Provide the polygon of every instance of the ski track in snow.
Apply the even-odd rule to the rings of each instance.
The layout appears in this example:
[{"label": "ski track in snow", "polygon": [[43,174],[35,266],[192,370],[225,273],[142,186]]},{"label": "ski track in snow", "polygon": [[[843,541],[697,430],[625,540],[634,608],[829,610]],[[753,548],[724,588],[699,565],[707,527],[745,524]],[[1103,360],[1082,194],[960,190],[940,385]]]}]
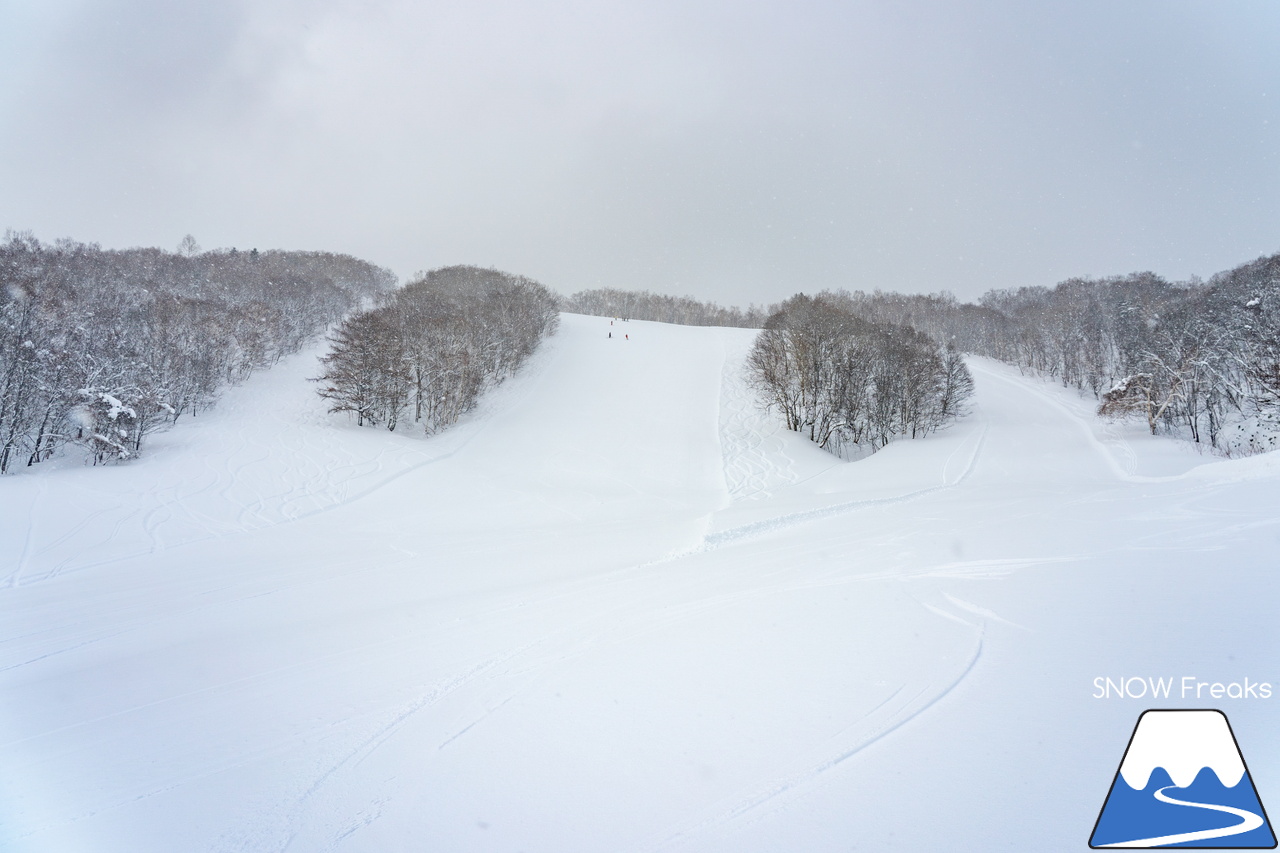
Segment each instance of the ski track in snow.
[{"label": "ski track in snow", "polygon": [[[726,355],[722,371],[721,415],[720,429],[726,481],[731,501],[762,500],[771,497],[774,489],[795,483],[794,460],[785,454],[785,444],[776,437],[783,428],[766,413],[762,412],[747,382],[742,358],[731,358]],[[773,452],[765,451],[766,442]]]},{"label": "ski track in snow", "polygon": [[[979,625],[974,649],[965,666],[953,680],[941,685],[928,684],[901,701],[896,701],[904,689],[900,687],[864,717],[847,727],[861,729],[856,737],[819,762],[793,774],[773,780],[758,788],[716,816],[677,830],[656,844],[645,844],[632,849],[638,853],[654,853],[696,846],[706,833],[734,824],[737,832],[788,808],[794,800],[807,794],[812,786],[820,782],[823,775],[920,716],[951,694],[973,670],[981,658],[985,626]],[[930,610],[973,628],[971,623],[926,604]]]},{"label": "ski track in snow", "polygon": [[[448,691],[434,691],[429,698],[416,702],[323,774],[294,807],[296,812],[327,782],[347,765],[356,766],[391,737],[415,713],[494,669],[535,652],[542,661],[503,669],[492,674],[504,678],[535,676],[447,736],[436,748],[444,750],[504,709],[519,695],[537,687],[606,641],[616,642],[659,629],[662,623],[687,619],[753,599],[766,599],[777,594],[885,579],[886,574],[760,586],[733,594],[714,594],[663,607],[656,622],[652,611],[639,620],[627,614],[636,610],[634,600],[595,614],[587,619],[503,655],[451,682]],[[765,791],[752,794],[721,816],[666,840],[653,851],[678,846],[707,828],[738,820],[785,794],[801,791],[819,776],[910,721],[949,694],[978,663],[985,628],[934,605],[922,601],[924,609],[976,631],[975,650],[955,679],[940,686],[930,683],[894,704],[904,689],[900,686],[858,724],[850,723],[843,730],[862,729],[856,741],[800,773],[769,783]],[[770,496],[769,488],[798,482],[790,465],[779,467],[761,449],[760,431],[743,425],[764,420],[752,407],[741,377],[724,379],[741,368],[726,355],[721,373],[722,406],[720,436],[730,500],[751,500]],[[887,498],[842,503],[821,510],[795,513],[705,537],[704,544],[658,562],[674,562],[698,553],[737,544],[755,537],[869,507],[893,505],[957,486],[967,478],[977,463],[987,431],[985,423],[976,438],[965,442],[949,455],[941,471],[944,484]],[[939,566],[921,575],[935,577],[973,576],[972,566],[961,569]],[[957,607],[983,617],[1006,621],[984,609],[952,598]],[[645,563],[622,570],[629,575],[657,564]],[[1005,571],[1027,566],[1028,561],[1012,561]],[[963,458],[963,468],[952,477],[955,459]],[[563,645],[555,652],[546,651],[558,638]],[[984,563],[981,574],[987,576],[992,568]],[[743,436],[755,436],[755,441],[743,440]]]},{"label": "ski track in snow", "polygon": [[985,424],[976,440],[963,470],[954,481],[889,497],[843,502],[824,508],[792,513],[774,518],[736,527],[706,536],[703,544],[687,553],[711,550],[793,528],[816,520],[827,519],[872,507],[881,507],[904,503],[960,485],[975,468],[986,436]]},{"label": "ski track in snow", "polygon": [[47,483],[42,480],[29,508],[25,534],[23,538],[22,548],[13,570],[7,578],[7,586],[11,588],[18,586],[31,557],[32,545],[37,524],[36,520],[47,491]]},{"label": "ski track in snow", "polygon": [[[1095,416],[1082,417],[1081,413],[1064,403],[1061,397],[1062,388],[1036,379],[1020,379],[1012,376],[1008,366],[1001,365],[994,368],[984,359],[971,359],[968,364],[975,375],[1012,385],[1022,392],[1053,408],[1076,427],[1097,460],[1101,462],[1118,481],[1137,484],[1167,483],[1187,478],[1189,472],[1164,476],[1140,475],[1136,473],[1137,456],[1129,443],[1123,440],[1104,442],[1097,436],[1097,430],[1105,427]],[[1115,456],[1118,452],[1123,458],[1123,462]]]},{"label": "ski track in snow", "polygon": [[[422,696],[397,711],[391,719],[383,724],[321,773],[312,783],[286,810],[291,822],[296,824],[308,801],[317,794],[333,776],[349,765],[358,766],[394,736],[396,732],[417,713],[456,691],[487,671],[500,661],[494,659],[478,664],[467,671],[444,682],[434,685]],[[295,826],[280,849],[282,853],[290,849],[297,837],[299,827]]]},{"label": "ski track in snow", "polygon": [[[750,428],[764,420],[753,408],[740,374],[725,382],[724,376],[741,369],[726,357],[722,369],[722,397],[727,398],[729,418],[722,417],[720,433],[726,459],[734,460],[725,468],[730,497],[737,500],[769,497],[768,486],[793,485],[797,479],[789,463],[779,468],[773,461],[774,456],[791,463],[784,451],[772,455],[762,452],[760,430]],[[415,701],[319,775],[289,811],[300,812],[310,798],[347,765],[356,766],[389,739],[414,714],[474,680],[502,660],[508,660],[528,650],[529,645],[474,668],[429,691],[425,697]],[[679,559],[701,551],[723,547],[758,536],[867,507],[901,502],[961,483],[975,465],[985,433],[984,428],[962,472],[952,483],[890,498],[850,502],[819,510],[792,514],[726,531],[704,539],[704,545],[668,559]],[[839,762],[908,721],[954,687],[952,683],[917,709],[885,724],[857,746],[803,774],[771,788],[764,797],[756,797],[730,811],[732,819]],[[309,513],[283,513],[282,523],[341,507],[377,492],[394,480],[449,457],[466,447],[484,428],[484,420],[453,448],[379,479],[356,495],[332,502]],[[209,492],[221,481],[220,500],[234,504],[229,496],[246,471],[271,457],[266,447],[255,447],[256,455],[244,461],[248,444],[242,435],[220,477],[194,494]],[[667,609],[667,619],[683,619],[717,607],[726,607],[745,598],[766,597],[774,593],[814,587],[815,583],[791,584],[751,590],[734,595],[719,595]],[[164,548],[157,531],[170,513],[168,504],[161,503],[147,513],[142,526],[154,553]],[[264,522],[261,510],[267,500],[257,492],[254,501],[241,510],[236,522],[249,530]],[[510,702],[513,693],[441,743],[439,748],[445,748]],[[582,643],[581,628],[567,633],[579,647],[578,654],[562,653],[555,656],[556,664],[564,665],[594,646],[595,642]],[[49,654],[77,650],[101,640],[114,638],[125,632],[87,639]],[[48,547],[59,545],[108,510],[100,510]],[[380,474],[384,468],[381,452],[373,461],[371,473]],[[123,557],[81,567],[97,568],[130,559]],[[128,800],[134,802],[176,786],[170,785]],[[117,521],[108,539],[113,538],[132,513]],[[146,705],[121,709],[117,715],[136,712]],[[220,684],[206,688],[211,691],[225,690],[231,684]],[[48,658],[43,655],[16,665],[21,666]],[[927,689],[913,696],[908,706],[927,693]],[[977,652],[963,672],[967,673],[976,661]],[[179,694],[162,701],[174,701],[190,694]],[[60,565],[48,577],[56,577],[64,566]],[[614,616],[626,608],[620,607],[606,615]],[[332,473],[324,482],[332,489]],[[279,506],[288,506],[288,492]],[[547,643],[545,636],[531,646]],[[232,469],[229,460],[241,459]],[[638,630],[653,630],[651,623]],[[280,849],[288,850],[291,840]],[[95,811],[81,817],[93,817]]]},{"label": "ski track in snow", "polygon": [[[496,414],[520,403],[536,391],[538,377],[556,345],[553,338],[523,366],[519,375],[490,391],[485,407],[467,416],[451,431],[415,446],[379,450],[372,458],[351,458],[351,451],[334,442],[332,423],[321,424],[318,438],[314,429],[299,431],[302,439],[296,446],[287,446],[270,438],[255,438],[253,430],[229,431],[236,443],[217,454],[218,470],[207,484],[187,492],[178,481],[147,489],[138,496],[146,509],[134,509],[121,516],[106,535],[77,549],[76,556],[59,562],[48,571],[31,576],[19,571],[9,575],[8,586],[29,585],[53,579],[68,571],[81,571],[130,562],[146,554],[155,554],[172,547],[191,546],[226,535],[230,531],[248,531],[287,524],[351,505],[376,493],[397,480],[454,457],[480,436]],[[299,484],[290,484],[283,492],[263,492],[253,471],[284,456],[291,474],[311,466],[311,453],[322,459],[348,459],[329,463]],[[139,527],[147,541],[147,548],[107,559],[71,564],[77,557],[94,551],[96,545],[119,540],[127,521],[141,515]],[[95,510],[58,537],[38,546],[27,561],[51,553],[89,529],[97,519],[119,510],[113,505]],[[165,544],[161,531],[176,518],[175,507],[197,524],[201,532]],[[215,509],[233,508],[235,519],[231,524],[202,512],[191,514],[185,507],[216,491]],[[276,429],[283,432],[293,427],[284,415],[275,416]],[[239,388],[233,388],[222,403],[234,407]],[[28,550],[37,525],[28,524]],[[228,416],[216,408],[204,418]],[[356,481],[362,484],[358,492],[349,493],[349,486]],[[288,401],[296,405],[301,395],[295,392]],[[307,352],[294,358],[307,360],[313,356]],[[319,404],[304,397],[312,410]],[[163,492],[174,492],[175,497],[164,497]],[[247,490],[249,499],[237,496]],[[41,480],[41,494],[48,486]]]}]

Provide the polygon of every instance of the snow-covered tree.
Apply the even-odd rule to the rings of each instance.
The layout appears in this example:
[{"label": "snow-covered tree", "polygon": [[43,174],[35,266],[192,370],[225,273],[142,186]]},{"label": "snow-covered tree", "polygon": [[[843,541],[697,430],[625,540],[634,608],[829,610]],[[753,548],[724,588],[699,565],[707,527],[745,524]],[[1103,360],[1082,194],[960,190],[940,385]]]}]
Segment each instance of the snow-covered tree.
[{"label": "snow-covered tree", "polygon": [[[0,473],[49,459],[67,444],[83,446],[94,463],[137,456],[147,435],[212,404],[222,388],[278,361],[347,313],[395,285],[392,273],[348,256],[316,252],[239,252],[233,249],[200,253],[191,239],[178,254],[149,248],[112,251],[68,240],[43,245],[30,234],[9,234],[0,246]],[[120,403],[114,418],[107,397]]]},{"label": "snow-covered tree", "polygon": [[942,347],[925,334],[905,326],[866,320],[844,308],[850,301],[824,294],[812,298],[802,294],[786,301],[768,320],[747,358],[751,380],[766,407],[780,412],[788,429],[805,432],[818,446],[837,452],[855,446],[881,447],[898,436],[920,437],[940,428],[962,414],[974,385],[958,349]]},{"label": "snow-covered tree", "polygon": [[558,323],[557,299],[545,287],[525,277],[477,267],[461,266],[438,269],[421,275],[388,298],[381,307],[351,317],[333,333],[331,352],[324,358],[320,392],[331,404],[330,412],[355,412],[358,425],[377,424],[392,430],[407,418],[430,434],[450,426],[473,407],[484,390],[513,374],[546,336],[554,332]]}]

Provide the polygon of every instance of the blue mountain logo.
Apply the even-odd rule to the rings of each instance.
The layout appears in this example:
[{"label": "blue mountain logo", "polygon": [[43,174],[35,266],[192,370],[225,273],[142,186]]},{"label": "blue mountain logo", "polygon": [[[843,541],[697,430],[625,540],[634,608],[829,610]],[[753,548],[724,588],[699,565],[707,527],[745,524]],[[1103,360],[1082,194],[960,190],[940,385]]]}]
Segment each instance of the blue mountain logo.
[{"label": "blue mountain logo", "polygon": [[1147,710],[1139,718],[1091,836],[1089,847],[1144,849],[1162,848],[1273,849],[1278,844],[1226,716],[1219,710]]}]

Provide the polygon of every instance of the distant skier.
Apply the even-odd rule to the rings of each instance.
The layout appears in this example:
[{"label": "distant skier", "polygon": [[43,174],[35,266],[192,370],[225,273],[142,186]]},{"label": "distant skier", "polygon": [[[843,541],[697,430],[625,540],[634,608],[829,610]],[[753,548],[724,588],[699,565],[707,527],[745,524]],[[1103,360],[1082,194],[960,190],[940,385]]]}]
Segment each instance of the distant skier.
[{"label": "distant skier", "polygon": [[611,330],[608,334],[608,336],[611,340],[612,335]]}]

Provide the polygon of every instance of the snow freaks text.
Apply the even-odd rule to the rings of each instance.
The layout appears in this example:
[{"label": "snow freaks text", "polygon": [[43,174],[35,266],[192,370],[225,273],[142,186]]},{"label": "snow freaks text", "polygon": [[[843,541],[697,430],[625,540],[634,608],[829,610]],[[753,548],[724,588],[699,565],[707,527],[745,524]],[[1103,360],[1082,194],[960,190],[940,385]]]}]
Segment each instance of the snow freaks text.
[{"label": "snow freaks text", "polygon": [[1188,700],[1221,699],[1270,699],[1274,691],[1270,682],[1259,682],[1246,677],[1239,681],[1223,682],[1202,680],[1194,676],[1170,677],[1135,676],[1115,678],[1101,677],[1094,678],[1092,699],[1184,699]]}]

